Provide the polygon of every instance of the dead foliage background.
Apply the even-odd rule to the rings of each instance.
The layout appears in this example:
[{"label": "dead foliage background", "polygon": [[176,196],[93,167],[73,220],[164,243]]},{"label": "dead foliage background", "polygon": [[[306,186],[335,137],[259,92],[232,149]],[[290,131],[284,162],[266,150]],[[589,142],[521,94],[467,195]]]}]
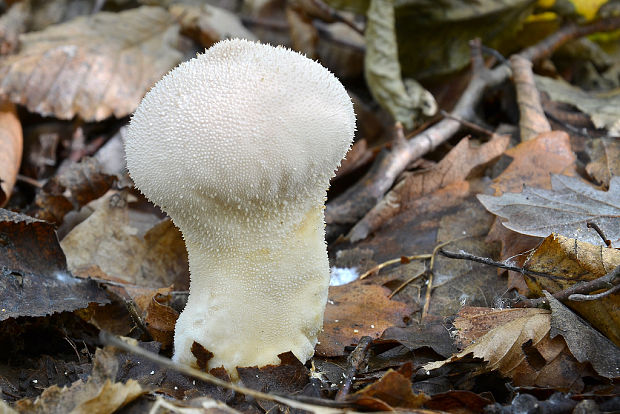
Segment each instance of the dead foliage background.
[{"label": "dead foliage background", "polygon": [[[476,413],[552,412],[556,413],[609,412],[620,410],[620,138],[620,9],[615,1],[482,0],[478,2],[405,0],[213,0],[208,2],[187,0],[8,0],[0,2],[0,219],[0,413],[141,413],[390,411]],[[204,372],[173,364],[169,359],[175,322],[186,301],[188,285],[187,256],[178,229],[134,190],[124,167],[123,140],[126,123],[147,89],[171,68],[218,41],[232,36],[286,45],[322,62],[344,82],[355,104],[359,124],[355,143],[332,183],[325,215],[333,276],[323,329],[313,359],[304,366],[290,354],[282,354],[280,366],[238,368],[241,383],[232,383],[222,368]]]}]

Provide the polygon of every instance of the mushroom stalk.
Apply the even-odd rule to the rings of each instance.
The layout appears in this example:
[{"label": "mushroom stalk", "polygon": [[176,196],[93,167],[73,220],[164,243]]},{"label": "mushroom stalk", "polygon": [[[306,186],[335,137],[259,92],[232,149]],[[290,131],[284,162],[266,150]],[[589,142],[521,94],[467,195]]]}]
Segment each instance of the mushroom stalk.
[{"label": "mushroom stalk", "polygon": [[[217,221],[199,237],[186,237],[191,276],[190,292],[207,292],[202,295],[191,294],[176,326],[174,360],[191,365],[195,359],[190,350],[193,342],[198,342],[215,355],[208,365],[214,367],[223,366],[232,374],[236,366],[279,364],[277,355],[291,350],[299,360],[306,361],[312,354],[322,322],[329,282],[329,264],[325,253],[323,208],[315,203],[307,211],[301,220],[281,223],[281,217],[266,217],[260,226],[247,231],[248,215],[240,212],[223,224]],[[246,235],[240,243],[217,243],[220,231]],[[291,209],[305,207],[290,205]],[[231,284],[231,279],[239,282]]]},{"label": "mushroom stalk", "polygon": [[191,350],[195,341],[214,354],[207,368],[223,366],[236,378],[236,366],[261,366],[278,363],[278,355],[291,350],[303,363],[312,355],[322,323],[329,282],[329,268],[324,237],[324,204],[329,181],[351,144],[355,128],[355,117],[351,101],[342,85],[329,71],[316,62],[288,49],[239,40],[219,42],[197,58],[181,64],[156,84],[139,105],[129,125],[125,147],[129,172],[137,188],[168,214],[183,233],[189,256],[191,279],[188,302],[176,324],[174,360],[193,365],[197,362]]}]

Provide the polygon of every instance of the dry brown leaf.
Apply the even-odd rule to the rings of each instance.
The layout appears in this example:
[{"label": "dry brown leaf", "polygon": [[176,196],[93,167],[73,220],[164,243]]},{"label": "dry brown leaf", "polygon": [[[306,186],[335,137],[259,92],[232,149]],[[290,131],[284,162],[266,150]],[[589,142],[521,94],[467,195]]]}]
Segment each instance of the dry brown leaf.
[{"label": "dry brown leaf", "polygon": [[158,287],[169,286],[187,272],[187,261],[184,244],[178,230],[169,223],[161,222],[161,218],[151,215],[144,216],[143,223],[131,220],[125,193],[113,193],[94,202],[97,208],[87,219],[78,225],[62,240],[61,245],[66,254],[69,269],[77,272],[81,268],[97,265],[105,273],[129,283],[143,286]]},{"label": "dry brown leaf", "polygon": [[453,323],[457,330],[456,337],[460,347],[468,347],[491,330],[498,326],[503,325],[513,320],[529,316],[540,313],[540,311],[527,308],[517,309],[498,309],[468,306],[463,308],[458,312],[458,316]]},{"label": "dry brown leaf", "polygon": [[146,91],[181,59],[181,54],[175,47],[178,40],[178,25],[168,12],[159,7],[143,7],[118,13],[101,12],[91,16],[77,18],[69,22],[52,26],[38,32],[27,33],[21,37],[22,46],[19,53],[8,57],[0,63],[0,96],[7,97],[15,103],[23,104],[31,111],[45,116],[52,115],[62,119],[70,119],[77,115],[88,121],[99,121],[112,115],[123,117],[133,112]]},{"label": "dry brown leaf", "polygon": [[26,399],[18,401],[15,406],[20,414],[91,414],[95,413],[102,414],[113,413],[119,408],[136,399],[145,392],[136,380],[129,380],[125,383],[112,382],[110,378],[114,378],[118,369],[118,363],[112,351],[99,349],[96,353],[93,372],[86,383],[81,380],[76,381],[69,387],[58,388],[55,384],[49,387],[34,401]]},{"label": "dry brown leaf", "polygon": [[[520,192],[524,185],[542,188],[551,188],[551,174],[574,175],[576,157],[572,151],[569,137],[565,132],[557,131],[544,133],[533,139],[522,143],[506,151],[506,156],[511,157],[513,162],[494,180],[492,186],[495,190],[495,195],[500,195],[506,192]],[[507,229],[501,224],[501,220],[496,220],[487,237],[488,242],[499,241],[502,246],[501,257],[502,261],[509,258],[519,266],[526,257],[520,255],[539,244],[540,238],[519,234]],[[517,288],[522,294],[526,294],[526,288],[522,275],[514,272],[509,272],[509,286]]]},{"label": "dry brown leaf", "polygon": [[372,411],[390,411],[394,408],[402,408],[413,409],[420,408],[429,398],[423,393],[415,394],[412,389],[412,385],[410,379],[398,372],[390,369],[385,373],[381,379],[376,382],[349,396],[347,400]]},{"label": "dry brown leaf", "polygon": [[69,164],[48,181],[42,189],[38,190],[34,202],[28,209],[28,214],[34,217],[54,223],[58,226],[62,223],[66,214],[73,210],[77,210],[91,201],[97,199],[106,193],[116,181],[116,177],[103,173],[100,165],[94,158],[84,157],[81,162]]},{"label": "dry brown leaf", "polygon": [[424,195],[445,187],[450,184],[464,180],[469,176],[474,169],[480,168],[500,156],[505,150],[509,142],[509,136],[497,136],[488,142],[479,146],[474,146],[467,137],[462,139],[457,146],[450,151],[435,168],[418,174],[411,174],[401,181],[374,207],[353,227],[348,236],[351,241],[355,242],[365,238],[382,225],[386,221],[400,212],[411,207],[413,201]]},{"label": "dry brown leaf", "polygon": [[241,38],[251,40],[257,40],[255,35],[243,26],[238,15],[224,9],[207,4],[200,5],[178,4],[174,4],[169,9],[170,13],[180,22],[182,33],[195,40],[204,47],[209,47],[218,41],[230,38]]},{"label": "dry brown leaf", "polygon": [[[578,282],[591,280],[601,277],[620,265],[620,250],[598,246],[554,234],[548,237],[544,241],[530,256],[525,264],[526,269],[549,274],[554,278],[527,275],[526,280],[531,291],[542,297],[542,291],[546,290],[553,294],[565,289]],[[617,345],[620,346],[620,295],[611,295],[595,301],[579,302],[571,301],[566,304],[604,334]]]},{"label": "dry brown leaf", "polygon": [[316,351],[317,355],[326,356],[338,356],[344,354],[344,347],[357,343],[362,336],[369,336],[373,338],[378,338],[386,328],[393,326],[403,326],[403,320],[411,314],[408,306],[398,301],[388,299],[389,290],[378,285],[368,285],[357,281],[347,285],[330,287],[328,303],[325,311],[323,331],[319,335]]},{"label": "dry brown leaf", "polygon": [[180,314],[166,303],[170,301],[170,296],[158,293],[153,295],[146,310],[145,325],[152,338],[162,344],[162,349],[166,349],[171,348],[173,341],[175,322]]},{"label": "dry brown leaf", "polygon": [[620,176],[620,139],[616,138],[598,138],[590,142],[589,154],[592,160],[586,167],[588,174],[605,188],[609,188],[612,176]]},{"label": "dry brown leaf", "polygon": [[22,316],[43,316],[55,313],[85,308],[92,302],[103,304],[109,302],[105,293],[91,280],[83,280],[76,278],[68,272],[65,257],[59,245],[53,226],[49,223],[24,215],[0,209],[0,267],[2,275],[0,282],[0,320]]},{"label": "dry brown leaf", "polygon": [[[549,311],[538,309],[524,309],[521,316],[504,323],[505,318],[497,313],[505,312],[509,313],[507,320],[517,315],[511,309],[500,311],[488,309],[492,315],[489,321],[498,323],[493,328],[462,351],[446,360],[426,364],[423,368],[429,371],[442,367],[448,363],[457,361],[471,354],[488,363],[478,372],[498,371],[504,376],[510,377],[517,386],[551,387],[578,392],[583,389],[582,376],[591,374],[587,367],[577,362],[568,350],[564,341],[560,338],[549,339],[551,315]],[[475,318],[481,318],[481,313],[476,313]]]},{"label": "dry brown leaf", "polygon": [[17,115],[15,105],[8,102],[2,102],[0,105],[0,207],[4,206],[10,197],[20,167],[23,147],[23,136],[21,123]]},{"label": "dry brown leaf", "polygon": [[545,296],[549,303],[552,311],[551,328],[551,336],[554,337],[560,334],[564,339],[571,352],[579,362],[583,362],[588,361],[599,375],[612,379],[620,377],[620,349],[600,333],[556,299],[552,295],[545,291]]},{"label": "dry brown leaf", "polygon": [[506,192],[521,192],[523,185],[549,189],[551,185],[550,174],[574,175],[576,157],[571,148],[569,136],[564,132],[558,131],[544,133],[533,139],[522,143],[504,153],[513,159],[509,166],[494,180],[493,187],[496,191],[495,195],[500,195]]}]

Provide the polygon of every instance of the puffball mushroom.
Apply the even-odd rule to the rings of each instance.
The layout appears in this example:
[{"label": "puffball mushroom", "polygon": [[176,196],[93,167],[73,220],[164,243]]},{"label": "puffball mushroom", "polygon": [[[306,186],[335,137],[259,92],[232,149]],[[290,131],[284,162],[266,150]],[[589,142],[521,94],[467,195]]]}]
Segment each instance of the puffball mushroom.
[{"label": "puffball mushroom", "polygon": [[324,204],[329,181],[351,144],[355,128],[355,117],[351,101],[341,83],[323,66],[289,49],[241,40],[227,40],[218,43],[197,57],[178,66],[157,83],[141,102],[130,122],[126,142],[127,167],[138,189],[168,214],[183,233],[188,253],[191,277],[189,301],[176,323],[173,360],[191,365],[196,363],[191,347],[195,341],[214,354],[207,368],[223,366],[235,377],[237,366],[262,366],[279,363],[278,354],[291,351],[302,363],[311,357],[321,328],[330,278],[324,233]]}]

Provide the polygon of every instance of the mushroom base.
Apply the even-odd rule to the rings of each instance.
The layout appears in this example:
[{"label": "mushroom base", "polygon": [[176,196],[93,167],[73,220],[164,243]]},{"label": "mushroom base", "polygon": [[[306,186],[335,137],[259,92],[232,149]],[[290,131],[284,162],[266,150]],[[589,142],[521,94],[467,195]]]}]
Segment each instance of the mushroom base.
[{"label": "mushroom base", "polygon": [[191,277],[190,294],[186,307],[177,321],[174,342],[174,361],[196,366],[196,359],[190,350],[195,341],[214,354],[208,365],[208,369],[224,366],[233,378],[237,378],[236,367],[259,366],[281,363],[277,355],[290,351],[303,363],[312,356],[322,324],[329,286],[329,267],[324,236],[323,205],[312,207],[300,223],[285,231],[259,232],[244,244],[229,252],[210,247],[205,255],[205,246],[210,240],[192,240],[186,237]]}]

